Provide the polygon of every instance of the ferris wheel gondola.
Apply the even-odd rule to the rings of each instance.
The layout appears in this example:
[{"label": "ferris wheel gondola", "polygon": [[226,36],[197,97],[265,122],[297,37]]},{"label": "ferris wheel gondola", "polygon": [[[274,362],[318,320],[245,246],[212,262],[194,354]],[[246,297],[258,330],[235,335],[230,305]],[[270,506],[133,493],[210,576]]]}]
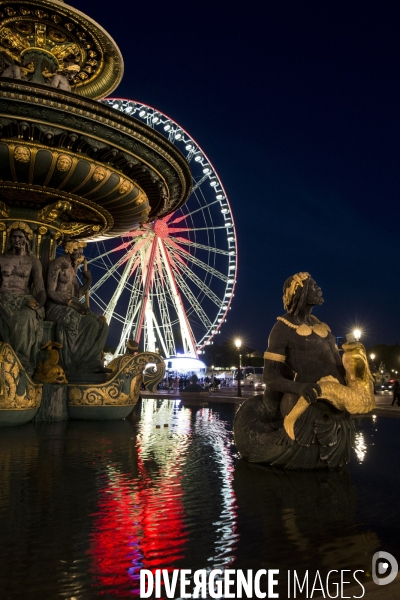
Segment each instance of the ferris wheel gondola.
[{"label": "ferris wheel gondola", "polygon": [[191,167],[193,179],[192,192],[186,204],[170,215],[143,225],[138,229],[127,233],[117,241],[109,240],[93,243],[89,249],[89,261],[92,269],[97,269],[97,282],[91,287],[91,298],[103,312],[112,329],[120,331],[116,354],[121,353],[128,338],[143,339],[144,350],[154,351],[158,348],[166,356],[174,356],[179,351],[186,355],[196,356],[219,332],[226,319],[233,298],[237,275],[237,247],[235,227],[230,204],[219,176],[205,153],[190,135],[168,116],[150,106],[131,100],[110,98],[102,101],[110,106],[136,118],[162,133],[181,150]]}]

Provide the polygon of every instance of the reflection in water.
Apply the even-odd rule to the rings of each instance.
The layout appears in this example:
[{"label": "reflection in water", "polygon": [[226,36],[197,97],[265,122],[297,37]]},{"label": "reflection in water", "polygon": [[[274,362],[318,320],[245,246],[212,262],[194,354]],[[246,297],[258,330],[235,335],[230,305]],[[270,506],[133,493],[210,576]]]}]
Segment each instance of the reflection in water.
[{"label": "reflection in water", "polygon": [[[327,574],[330,569],[369,570],[373,554],[380,544],[375,533],[360,531],[354,521],[356,502],[355,488],[351,484],[347,469],[331,471],[300,472],[279,470],[271,467],[256,467],[240,460],[236,466],[234,484],[239,510],[239,529],[241,536],[238,552],[240,559],[235,563],[234,568],[277,568],[284,572],[295,569],[299,573],[304,573],[306,569]],[[251,556],[250,547],[254,547],[253,537],[258,536],[258,560]],[[286,579],[279,581],[286,590]]]},{"label": "reflection in water", "polygon": [[[233,561],[232,551],[236,536],[234,532],[235,526],[234,496],[232,488],[233,468],[231,433],[215,412],[205,407],[198,411],[180,407],[174,399],[158,402],[144,401],[137,436],[137,472],[126,475],[109,465],[101,488],[98,509],[94,515],[90,553],[93,558],[91,570],[96,580],[96,586],[113,591],[114,596],[124,596],[131,591],[139,595],[139,572],[141,568],[149,569],[187,567],[190,555],[194,552],[193,560],[200,560],[197,568],[222,568]],[[206,515],[205,531],[210,554],[199,555],[199,538],[196,534],[203,519],[198,510]],[[208,494],[216,496],[210,507],[204,507],[209,503]],[[204,458],[212,469],[209,474],[203,462]]]},{"label": "reflection in water", "polygon": [[360,464],[364,461],[366,453],[367,453],[367,447],[363,433],[360,431],[356,433],[355,440],[355,450],[357,458]]},{"label": "reflection in water", "polygon": [[[214,550],[203,568],[216,569],[228,568],[234,559],[235,544],[238,537],[235,532],[237,523],[236,506],[236,500],[233,488],[234,467],[232,453],[232,434],[226,428],[226,423],[218,419],[217,414],[209,409],[202,408],[196,416],[195,430],[197,439],[202,440],[202,445],[210,447],[209,461],[214,463],[219,482],[218,488],[210,492],[216,496],[220,494],[221,505],[219,518],[212,523],[215,537]],[[208,502],[208,498],[203,494],[204,502]]]},{"label": "reflection in water", "polygon": [[[201,569],[229,568],[242,569],[278,568],[283,572],[288,570],[368,569],[373,551],[383,547],[374,532],[376,522],[375,489],[356,477],[367,475],[367,466],[379,450],[373,445],[384,426],[369,431],[365,419],[359,449],[365,444],[362,462],[352,461],[353,477],[362,490],[358,500],[347,470],[331,472],[287,472],[252,466],[237,460],[232,435],[234,405],[214,405],[210,408],[188,408],[173,400],[147,400],[137,407],[136,420],[115,422],[78,422],[32,425],[0,430],[0,578],[6,600],[35,600],[112,598],[138,596],[140,569],[172,568]],[[368,526],[359,525],[354,511],[360,512]],[[393,507],[391,523],[397,522],[397,510]]]}]

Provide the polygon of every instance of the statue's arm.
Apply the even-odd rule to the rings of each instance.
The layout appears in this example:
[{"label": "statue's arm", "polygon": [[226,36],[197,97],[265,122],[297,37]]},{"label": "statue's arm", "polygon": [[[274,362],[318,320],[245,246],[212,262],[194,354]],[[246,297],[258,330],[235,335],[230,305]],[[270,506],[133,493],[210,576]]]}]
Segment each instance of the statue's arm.
[{"label": "statue's arm", "polygon": [[82,298],[90,288],[92,281],[92,277],[90,271],[84,269],[82,272],[82,275],[85,281],[84,282],[82,286],[79,286],[79,289],[78,294],[79,298]]},{"label": "statue's arm", "polygon": [[292,386],[294,375],[289,379],[290,373],[285,373],[288,338],[285,326],[278,322],[273,328],[270,334],[268,342],[268,348],[264,355],[264,363],[263,380],[266,385],[271,391],[286,392],[293,391]]},{"label": "statue's arm", "polygon": [[271,332],[268,343],[268,348],[264,355],[264,367],[263,380],[267,389],[273,392],[290,393],[306,397],[310,402],[314,402],[321,392],[320,386],[315,382],[299,382],[295,381],[296,374],[286,363],[286,356],[290,338],[290,330],[283,323],[277,322]]},{"label": "statue's arm", "polygon": [[46,295],[44,283],[42,270],[42,266],[38,258],[34,257],[32,268],[32,275],[33,281],[36,291],[35,298],[38,304],[38,308],[42,308],[44,306],[46,299]]},{"label": "statue's arm", "polygon": [[56,260],[50,262],[48,271],[47,282],[47,294],[50,300],[57,304],[63,305],[67,305],[71,298],[69,294],[64,291],[61,292],[57,291],[57,287],[59,275],[61,268],[60,263]]},{"label": "statue's arm", "polygon": [[79,293],[79,298],[82,298],[86,293],[89,289],[92,281],[91,274],[88,272],[83,272],[83,277],[84,275],[85,280],[84,284],[81,286],[79,286],[79,290],[78,295]]}]

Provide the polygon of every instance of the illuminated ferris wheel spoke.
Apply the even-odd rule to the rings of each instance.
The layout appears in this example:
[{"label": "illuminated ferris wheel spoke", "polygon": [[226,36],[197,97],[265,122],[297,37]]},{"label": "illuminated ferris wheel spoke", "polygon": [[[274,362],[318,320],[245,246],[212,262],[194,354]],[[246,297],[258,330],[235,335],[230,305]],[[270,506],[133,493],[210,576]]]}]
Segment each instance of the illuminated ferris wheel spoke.
[{"label": "illuminated ferris wheel spoke", "polygon": [[182,338],[182,341],[184,349],[184,353],[188,354],[197,355],[194,337],[183,305],[182,300],[177,287],[172,269],[170,260],[167,256],[166,250],[164,245],[160,240],[160,249],[169,285],[172,300],[175,306],[179,321]]},{"label": "illuminated ferris wheel spoke", "polygon": [[170,224],[174,224],[188,218],[201,211],[203,211],[207,209],[215,204],[219,204],[219,201],[215,200],[215,201],[209,203],[197,209],[187,213],[186,214],[171,221],[170,220]]},{"label": "illuminated ferris wheel spoke", "polygon": [[120,340],[115,352],[116,355],[123,353],[126,346],[126,342],[130,337],[133,326],[134,321],[138,311],[140,307],[140,287],[138,286],[135,290],[130,297],[130,300],[126,317]]},{"label": "illuminated ferris wheel spoke", "polygon": [[[189,262],[191,263],[190,268],[193,264],[199,267],[204,270],[206,270],[209,275],[214,276],[226,283],[230,280],[229,277],[224,275],[211,267],[206,268],[204,262],[199,260],[192,256]],[[176,254],[185,258],[185,255],[183,254],[178,250],[175,250]],[[189,265],[185,266],[189,267]]]},{"label": "illuminated ferris wheel spoke", "polygon": [[119,268],[123,265],[126,260],[126,256],[119,259],[115,264],[109,267],[106,267],[106,273],[93,284],[90,290],[90,295],[93,295],[103,284],[107,282],[110,277],[115,277],[118,283],[120,278],[115,275],[119,273]]},{"label": "illuminated ferris wheel spoke", "polygon": [[192,192],[196,191],[209,177],[208,175],[204,175],[201,179],[194,184],[192,188]]},{"label": "illuminated ferris wheel spoke", "polygon": [[136,253],[132,251],[130,258],[126,261],[124,269],[121,278],[115,291],[109,303],[106,311],[104,314],[108,324],[110,323],[112,317],[117,304],[121,296],[123,290],[126,284],[127,279],[131,273],[133,265],[136,260]]},{"label": "illuminated ferris wheel spoke", "polygon": [[177,272],[175,272],[175,277],[178,284],[183,293],[186,297],[190,303],[191,307],[196,313],[205,328],[209,329],[212,325],[212,323],[205,312],[183,277]]},{"label": "illuminated ferris wheel spoke", "polygon": [[91,294],[91,299],[101,310],[103,312],[106,310],[107,306],[107,304],[103,301],[95,294],[93,294],[92,296]]},{"label": "illuminated ferris wheel spoke", "polygon": [[[158,334],[158,338],[160,341],[161,346],[165,356],[169,356],[175,354],[176,354],[175,346],[174,345],[168,346],[166,345],[164,336],[159,326],[155,316],[152,312],[152,317],[154,328],[157,334]],[[154,340],[154,344],[155,342],[157,340]]]},{"label": "illuminated ferris wheel spoke", "polygon": [[188,229],[186,230],[194,232],[205,231],[222,230],[226,230],[226,227],[224,226],[214,226],[212,227],[206,227],[200,228],[200,227]]},{"label": "illuminated ferris wheel spoke", "polygon": [[[188,259],[187,252],[182,250],[178,247],[179,248],[174,248],[174,252],[187,259],[190,263],[194,264],[202,269],[206,271],[210,274],[220,279],[226,283],[229,279],[229,276],[225,275],[222,273],[211,267],[202,261],[193,256],[189,254],[189,258]],[[169,245],[169,242],[166,244]]]},{"label": "illuminated ferris wheel spoke", "polygon": [[227,256],[230,254],[230,250],[224,250],[217,248],[209,246],[202,245],[187,239],[179,237],[173,238],[171,235],[171,239],[173,239],[176,243],[188,245],[208,252],[212,252],[220,254]]},{"label": "illuminated ferris wheel spoke", "polygon": [[152,298],[147,298],[144,315],[143,328],[144,341],[145,345],[149,350],[154,352],[156,347],[156,338],[154,334],[154,318],[152,302]]},{"label": "illuminated ferris wheel spoke", "polygon": [[95,283],[91,291],[93,301],[104,310],[111,331],[118,331],[119,339],[115,353],[123,352],[127,338],[142,336],[145,351],[159,349],[169,357],[179,351],[194,356],[207,344],[211,343],[226,318],[234,293],[236,279],[237,257],[236,238],[233,217],[225,191],[215,170],[204,152],[185,130],[164,114],[144,104],[128,100],[110,99],[104,102],[142,121],[163,134],[182,151],[191,166],[193,177],[193,191],[187,203],[175,212],[126,233],[118,241],[106,240],[97,244],[97,255],[90,258],[91,270],[99,269],[99,276],[94,276]]},{"label": "illuminated ferris wheel spoke", "polygon": [[98,263],[100,260],[105,258],[111,256],[117,252],[118,250],[125,249],[133,244],[132,240],[129,241],[122,244],[117,247],[96,256],[88,259],[88,264],[90,264],[94,262]]},{"label": "illuminated ferris wheel spoke", "polygon": [[[222,305],[221,304],[221,299],[196,275],[191,271],[191,269],[182,263],[179,264],[179,268],[187,277],[189,279],[211,300],[218,306]],[[176,265],[175,267],[177,270],[178,268]]]},{"label": "illuminated ferris wheel spoke", "polygon": [[[135,334],[135,339],[140,339],[143,327],[146,317],[146,310],[149,299],[150,289],[153,277],[154,262],[157,246],[157,242],[154,237],[148,248],[141,248],[142,268],[143,294],[138,319],[136,323]],[[155,351],[155,346],[151,345],[146,347],[151,351]]]},{"label": "illuminated ferris wheel spoke", "polygon": [[[172,319],[168,309],[167,298],[165,288],[162,281],[157,277],[155,294],[159,301],[161,322],[163,331],[163,335],[160,335],[160,340],[166,356],[171,356],[176,354],[176,349],[171,325]],[[167,274],[165,278],[167,280]]]}]

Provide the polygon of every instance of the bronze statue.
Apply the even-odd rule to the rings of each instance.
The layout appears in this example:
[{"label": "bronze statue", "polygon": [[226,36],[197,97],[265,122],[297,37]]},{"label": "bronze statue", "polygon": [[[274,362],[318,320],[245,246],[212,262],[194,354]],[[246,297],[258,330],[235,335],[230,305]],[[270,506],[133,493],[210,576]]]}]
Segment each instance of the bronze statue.
[{"label": "bronze statue", "polygon": [[80,70],[80,66],[70,62],[63,64],[63,67],[56,72],[51,71],[48,67],[44,68],[42,74],[46,81],[53,87],[62,90],[71,92],[71,85],[70,83],[72,80]]},{"label": "bronze statue", "polygon": [[[44,305],[46,298],[42,273],[42,267],[39,259],[32,255],[30,249],[30,242],[33,236],[32,230],[25,222],[17,221],[8,226],[9,244],[5,254],[0,256],[0,272],[1,276],[0,293],[0,334],[2,341],[9,343],[15,351],[28,374],[32,376],[36,363],[36,358],[42,337],[44,313]],[[32,294],[32,283],[35,288],[35,295]]]},{"label": "bronze statue", "polygon": [[22,63],[11,52],[4,48],[0,47],[0,67],[1,77],[5,77],[13,79],[23,80],[27,80],[32,74],[35,70],[35,66],[32,60],[27,63]]},{"label": "bronze statue", "polygon": [[47,285],[48,300],[46,306],[46,320],[56,321],[56,341],[63,345],[60,350],[62,366],[67,373],[68,379],[75,373],[109,372],[103,367],[101,359],[108,332],[108,326],[103,317],[98,317],[84,304],[79,299],[84,297],[91,284],[91,273],[83,270],[84,284],[80,286],[77,276],[77,269],[83,258],[83,248],[87,245],[83,242],[75,241],[68,241],[64,247],[64,254],[51,261],[49,265]]},{"label": "bronze statue", "polygon": [[251,462],[262,462],[294,469],[308,468],[337,467],[349,461],[354,432],[350,414],[370,412],[375,405],[372,380],[364,347],[359,342],[344,345],[343,363],[329,327],[311,314],[313,307],[323,303],[322,291],[308,273],[301,272],[285,280],[283,301],[286,314],[278,319],[270,334],[268,348],[264,355],[264,380],[266,387],[264,394],[245,401],[236,415],[234,428],[236,445],[242,456]]}]

